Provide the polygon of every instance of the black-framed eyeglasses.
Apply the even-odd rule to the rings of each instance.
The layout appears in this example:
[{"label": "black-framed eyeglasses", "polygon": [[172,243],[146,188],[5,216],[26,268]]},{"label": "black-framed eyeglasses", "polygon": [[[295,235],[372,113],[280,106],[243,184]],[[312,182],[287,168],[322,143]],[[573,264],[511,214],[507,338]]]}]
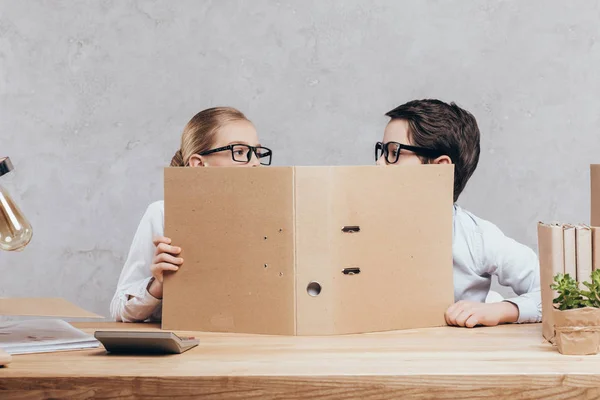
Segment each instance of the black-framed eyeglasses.
[{"label": "black-framed eyeglasses", "polygon": [[396,142],[386,142],[388,143],[377,142],[375,146],[375,161],[379,160],[383,153],[387,164],[394,164],[398,161],[400,154],[403,149],[414,153],[420,156],[430,158],[436,158],[444,155],[439,151],[427,148],[407,145]]},{"label": "black-framed eyeglasses", "polygon": [[197,154],[203,156],[219,152],[230,151],[232,156],[233,161],[247,164],[251,161],[253,153],[257,158],[261,165],[271,165],[272,157],[272,150],[268,148],[260,146],[252,146],[244,144],[232,144],[230,145],[210,150]]}]

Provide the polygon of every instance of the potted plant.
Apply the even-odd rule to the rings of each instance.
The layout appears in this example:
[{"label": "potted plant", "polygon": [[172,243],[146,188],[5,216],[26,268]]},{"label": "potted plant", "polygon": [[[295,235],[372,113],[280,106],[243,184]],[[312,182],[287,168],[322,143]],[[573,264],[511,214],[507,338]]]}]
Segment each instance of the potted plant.
[{"label": "potted plant", "polygon": [[600,269],[591,273],[591,282],[585,282],[579,283],[568,274],[557,274],[551,287],[559,294],[553,301],[555,307],[553,311],[554,315],[555,340],[559,353],[570,355],[583,355],[598,354],[600,345]]}]

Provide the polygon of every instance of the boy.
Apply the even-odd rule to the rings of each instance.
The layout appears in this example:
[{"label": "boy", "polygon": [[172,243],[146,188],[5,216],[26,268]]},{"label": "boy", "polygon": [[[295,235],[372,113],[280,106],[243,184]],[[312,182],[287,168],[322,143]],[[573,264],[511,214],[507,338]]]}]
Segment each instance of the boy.
[{"label": "boy", "polygon": [[[477,325],[493,326],[503,323],[541,322],[541,301],[539,277],[539,262],[536,254],[529,248],[507,237],[493,224],[477,217],[455,204],[453,212],[453,259],[455,304],[449,307],[445,314],[446,322],[450,325],[463,326],[471,328]],[[385,115],[392,118],[385,129],[383,141],[376,144],[377,165],[405,165],[425,163],[455,165],[454,199],[456,203],[478,163],[480,152],[480,133],[475,119],[472,114],[453,103],[448,104],[438,100],[415,100],[397,107]],[[484,303],[490,288],[492,275],[497,275],[500,284],[511,287],[518,296],[495,303]]]}]

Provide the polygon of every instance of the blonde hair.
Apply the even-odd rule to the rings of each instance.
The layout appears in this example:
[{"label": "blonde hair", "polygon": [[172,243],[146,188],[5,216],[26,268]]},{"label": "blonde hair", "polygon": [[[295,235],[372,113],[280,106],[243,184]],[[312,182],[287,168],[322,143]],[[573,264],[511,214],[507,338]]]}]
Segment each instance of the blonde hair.
[{"label": "blonde hair", "polygon": [[249,121],[242,112],[234,108],[228,107],[216,107],[203,110],[198,113],[188,122],[183,131],[180,149],[176,152],[171,161],[170,166],[175,167],[183,167],[188,166],[191,156],[201,153],[210,149],[214,144],[216,134],[220,128],[228,123],[242,120]]}]

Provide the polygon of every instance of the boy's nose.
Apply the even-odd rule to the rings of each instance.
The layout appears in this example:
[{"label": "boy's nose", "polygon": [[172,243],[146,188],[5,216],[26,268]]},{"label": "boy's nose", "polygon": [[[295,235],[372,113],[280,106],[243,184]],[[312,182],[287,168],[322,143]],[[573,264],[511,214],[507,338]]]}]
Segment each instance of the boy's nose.
[{"label": "boy's nose", "polygon": [[377,165],[386,165],[386,162],[383,155],[378,158],[380,159],[377,159],[376,164]]}]

